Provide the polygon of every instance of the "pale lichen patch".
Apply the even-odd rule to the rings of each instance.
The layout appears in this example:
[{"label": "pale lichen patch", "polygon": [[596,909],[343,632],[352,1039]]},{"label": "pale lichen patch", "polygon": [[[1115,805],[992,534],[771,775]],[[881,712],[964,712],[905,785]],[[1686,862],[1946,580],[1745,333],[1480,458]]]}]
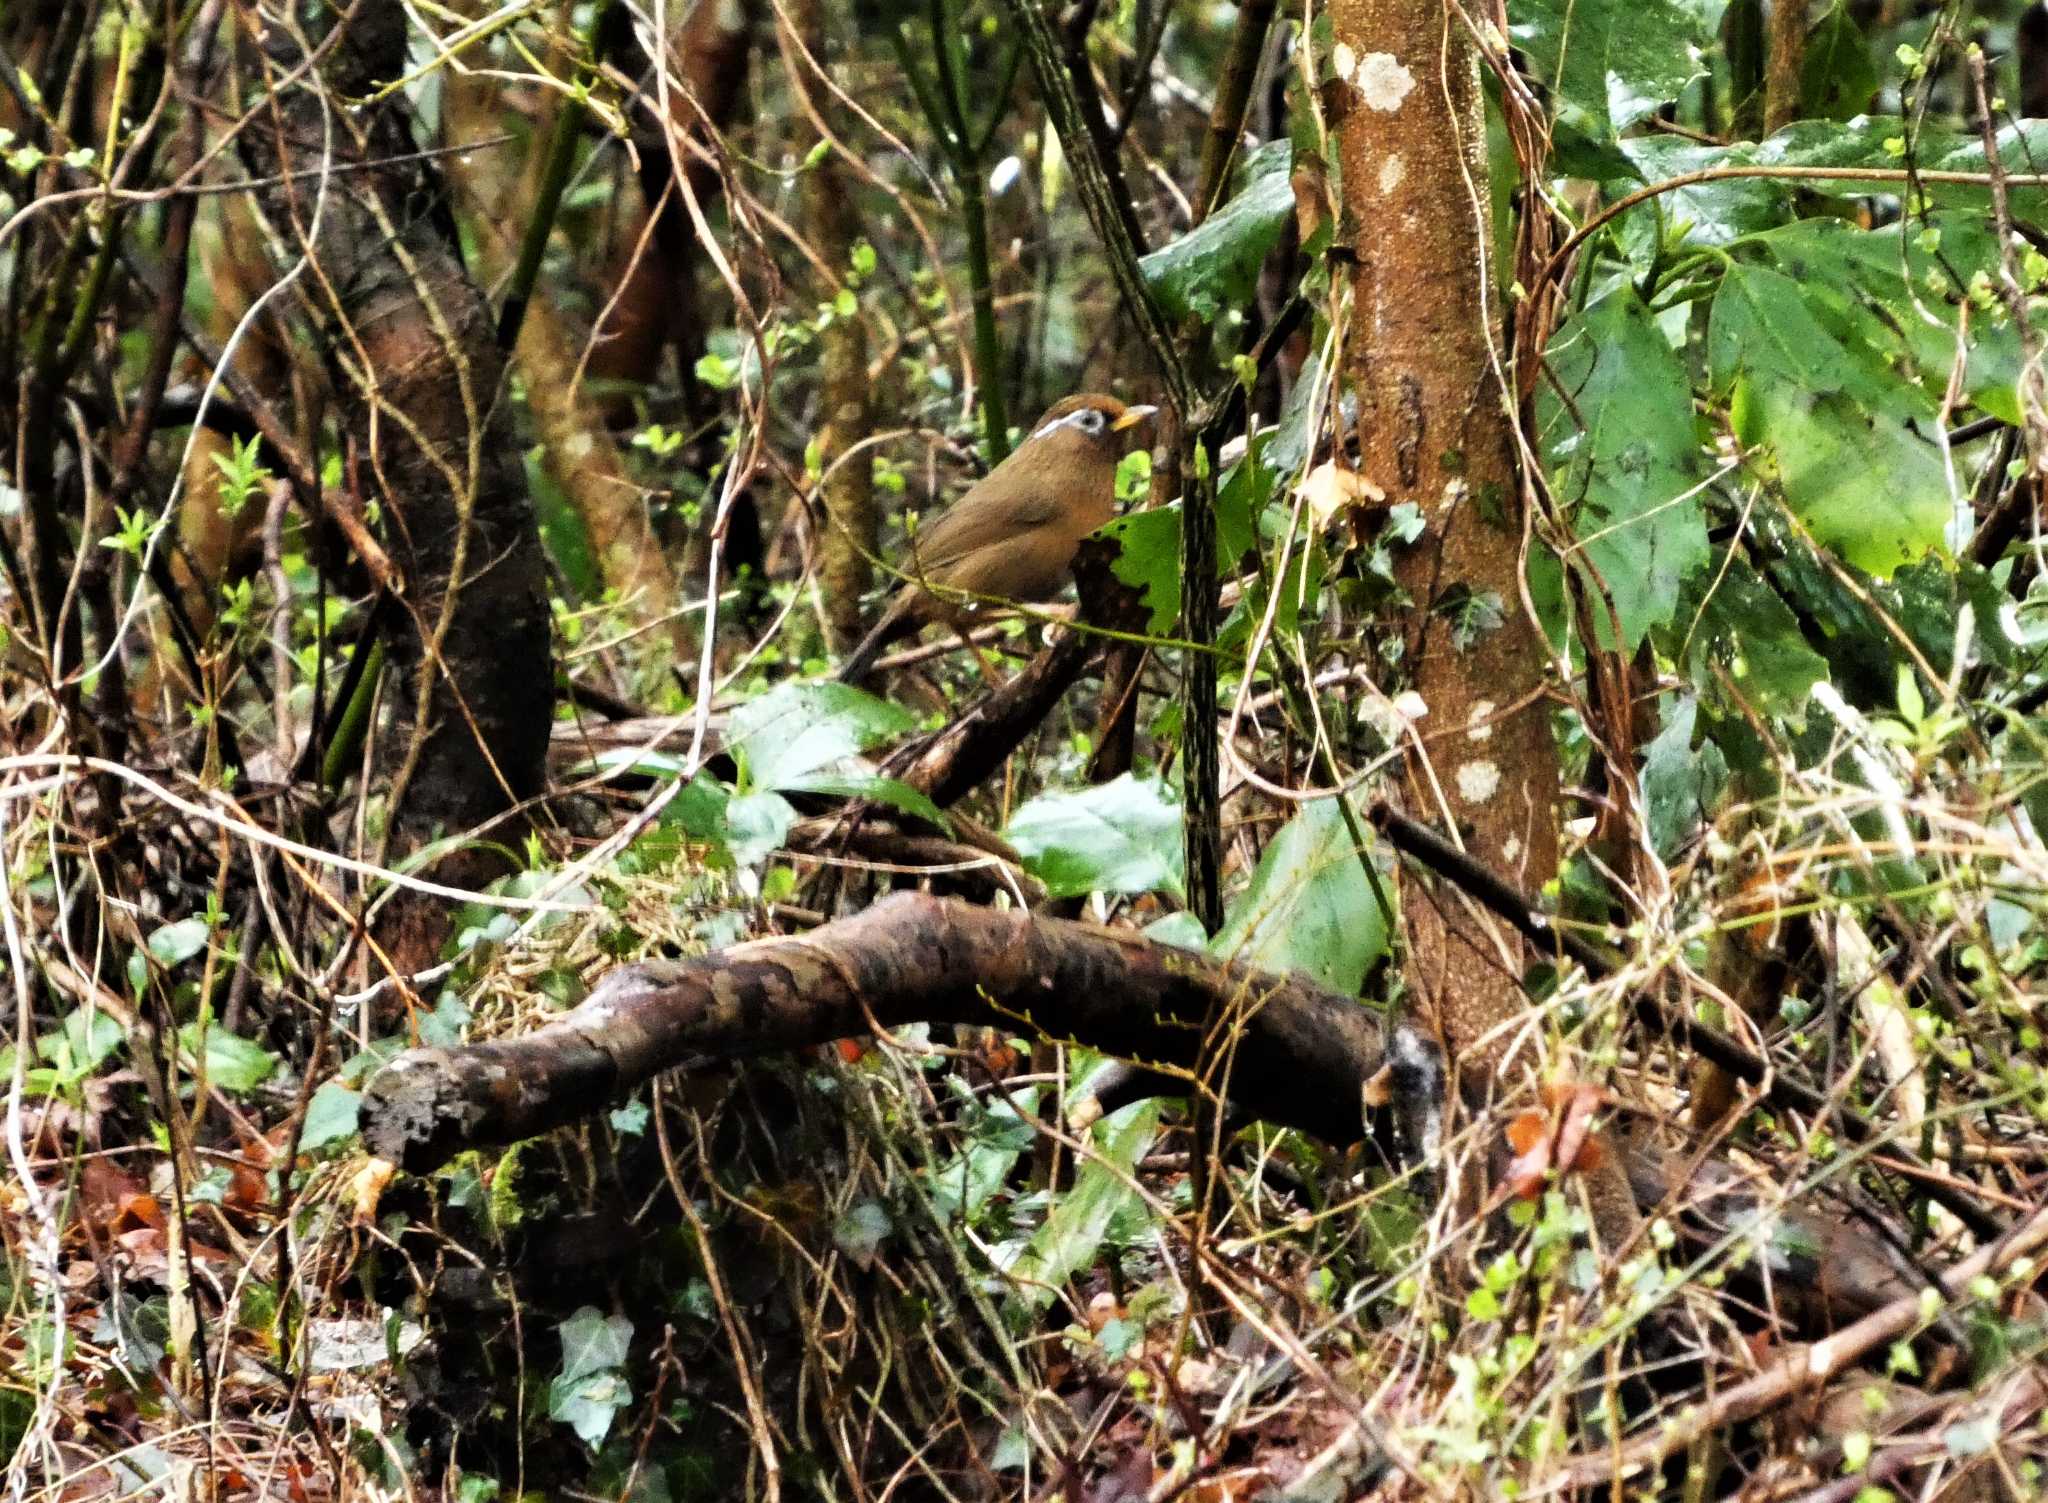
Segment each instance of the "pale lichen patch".
[{"label": "pale lichen patch", "polygon": [[1398,110],[1416,85],[1415,76],[1390,53],[1374,52],[1359,58],[1353,80],[1367,106],[1375,111],[1390,112]]},{"label": "pale lichen patch", "polygon": [[1399,154],[1391,154],[1382,162],[1378,177],[1379,192],[1384,196],[1390,195],[1397,189],[1405,177],[1405,162]]},{"label": "pale lichen patch", "polygon": [[1483,699],[1474,703],[1468,716],[1466,730],[1468,739],[1474,742],[1482,742],[1490,739],[1493,733],[1492,717],[1497,707],[1494,701]]},{"label": "pale lichen patch", "polygon": [[1489,801],[1498,790],[1502,779],[1502,772],[1494,761],[1481,759],[1465,763],[1456,770],[1456,781],[1460,795],[1469,804],[1480,804]]}]

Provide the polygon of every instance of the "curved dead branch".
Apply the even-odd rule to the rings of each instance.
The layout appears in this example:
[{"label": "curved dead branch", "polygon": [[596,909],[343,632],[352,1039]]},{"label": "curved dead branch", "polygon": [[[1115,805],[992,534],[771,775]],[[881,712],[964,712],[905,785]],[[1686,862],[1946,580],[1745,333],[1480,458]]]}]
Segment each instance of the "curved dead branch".
[{"label": "curved dead branch", "polygon": [[525,1037],[450,1050],[408,1050],[371,1081],[362,1107],[362,1134],[373,1152],[416,1172],[432,1168],[467,1146],[517,1140],[594,1113],[619,1093],[656,1075],[693,1062],[785,1050],[920,1021],[990,1024],[1067,1039],[1169,1071],[1189,1071],[1200,1053],[1204,1017],[1234,1018],[1235,1042],[1221,1094],[1255,1116],[1346,1144],[1365,1136],[1361,1094],[1385,1061],[1380,1027],[1368,1008],[1296,976],[1283,978],[1120,931],[905,892],[800,937],[765,939],[686,961],[628,966],[611,971],[576,1010]]}]

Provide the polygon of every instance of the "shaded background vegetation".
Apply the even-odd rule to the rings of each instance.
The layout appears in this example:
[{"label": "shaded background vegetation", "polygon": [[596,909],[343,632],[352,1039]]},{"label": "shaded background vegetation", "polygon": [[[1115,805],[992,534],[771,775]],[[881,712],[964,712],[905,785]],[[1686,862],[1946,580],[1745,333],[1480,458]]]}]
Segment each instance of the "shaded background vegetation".
[{"label": "shaded background vegetation", "polygon": [[[38,0],[0,14],[0,365],[12,400],[0,501],[0,967],[6,998],[0,1441],[14,1495],[779,1497],[1475,1496],[1622,1486],[1665,1497],[2020,1497],[2038,1493],[2043,1182],[2043,483],[2048,21],[2006,5],[1560,0],[1468,5],[753,1],[470,8]],[[1289,973],[1442,1044],[1453,1088],[1419,1116],[1376,1078],[1351,1145],[1229,1114],[1232,1017],[1220,1012],[1196,1073],[1090,1121],[1077,1085],[1102,1067],[1049,1000],[1010,1029],[927,1026],[664,1074],[557,1132],[399,1176],[365,1147],[366,1090],[401,1050],[521,1036],[562,1019],[614,965],[815,931],[908,884]],[[1107,633],[1038,609],[901,651],[885,700],[819,681],[869,621],[908,535],[1079,389],[1166,405],[1160,444],[1125,464],[1102,572],[1134,595]],[[1490,929],[1457,865],[1405,866],[1384,832],[1396,807],[1534,901],[1556,926]],[[1051,665],[1055,708],[946,726],[1002,676]],[[1731,1040],[1705,1061],[1686,1019]]]}]

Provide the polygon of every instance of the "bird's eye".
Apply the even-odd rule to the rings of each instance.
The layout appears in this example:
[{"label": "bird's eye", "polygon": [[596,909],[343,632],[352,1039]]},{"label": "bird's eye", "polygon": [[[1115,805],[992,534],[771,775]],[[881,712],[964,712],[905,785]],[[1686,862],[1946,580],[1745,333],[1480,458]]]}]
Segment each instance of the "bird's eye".
[{"label": "bird's eye", "polygon": [[1100,436],[1104,430],[1106,422],[1105,414],[1098,408],[1084,408],[1075,416],[1075,423],[1078,429],[1089,437]]}]

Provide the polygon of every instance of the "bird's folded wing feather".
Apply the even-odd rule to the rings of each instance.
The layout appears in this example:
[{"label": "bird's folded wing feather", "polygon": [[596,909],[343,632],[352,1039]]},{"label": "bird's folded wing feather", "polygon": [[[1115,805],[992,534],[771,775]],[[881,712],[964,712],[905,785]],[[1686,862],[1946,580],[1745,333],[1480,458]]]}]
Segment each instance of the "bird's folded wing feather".
[{"label": "bird's folded wing feather", "polygon": [[1029,544],[1021,535],[1051,525],[1061,517],[1063,508],[1055,498],[1042,495],[1015,498],[1007,505],[992,507],[957,504],[919,534],[915,544],[915,558],[925,574],[936,582],[966,589],[966,582],[947,577],[973,555],[989,549],[1006,550]]}]

